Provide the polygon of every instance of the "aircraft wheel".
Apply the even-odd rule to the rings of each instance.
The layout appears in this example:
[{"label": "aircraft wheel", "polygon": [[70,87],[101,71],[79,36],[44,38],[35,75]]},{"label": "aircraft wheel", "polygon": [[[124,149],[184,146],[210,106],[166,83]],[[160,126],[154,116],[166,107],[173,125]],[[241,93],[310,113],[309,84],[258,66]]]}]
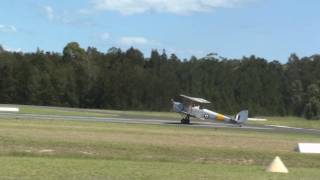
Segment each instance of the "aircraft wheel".
[{"label": "aircraft wheel", "polygon": [[181,122],[181,124],[185,124],[185,119],[182,119]]},{"label": "aircraft wheel", "polygon": [[185,118],[181,120],[181,124],[190,124],[190,120],[186,118]]}]

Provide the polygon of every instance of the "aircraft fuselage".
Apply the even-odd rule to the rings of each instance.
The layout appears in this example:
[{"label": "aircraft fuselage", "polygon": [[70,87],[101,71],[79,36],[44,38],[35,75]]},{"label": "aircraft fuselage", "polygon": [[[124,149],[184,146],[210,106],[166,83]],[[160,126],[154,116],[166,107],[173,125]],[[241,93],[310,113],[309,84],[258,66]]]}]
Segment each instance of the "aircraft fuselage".
[{"label": "aircraft fuselage", "polygon": [[188,106],[184,106],[182,103],[178,102],[174,102],[173,105],[173,109],[175,112],[184,114],[188,116],[193,117],[204,120],[210,120],[222,122],[229,122],[229,123],[233,121],[232,118],[210,110],[201,108],[200,106],[191,106],[193,105]]}]

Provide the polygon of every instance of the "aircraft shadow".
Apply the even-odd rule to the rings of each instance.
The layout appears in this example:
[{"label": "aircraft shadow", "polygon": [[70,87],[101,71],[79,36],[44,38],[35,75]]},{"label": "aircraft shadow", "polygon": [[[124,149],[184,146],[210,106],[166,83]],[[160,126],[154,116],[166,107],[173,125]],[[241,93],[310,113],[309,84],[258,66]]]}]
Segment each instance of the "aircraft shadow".
[{"label": "aircraft shadow", "polygon": [[194,123],[186,124],[182,124],[179,122],[165,122],[162,124],[175,125],[205,125],[201,123]]}]

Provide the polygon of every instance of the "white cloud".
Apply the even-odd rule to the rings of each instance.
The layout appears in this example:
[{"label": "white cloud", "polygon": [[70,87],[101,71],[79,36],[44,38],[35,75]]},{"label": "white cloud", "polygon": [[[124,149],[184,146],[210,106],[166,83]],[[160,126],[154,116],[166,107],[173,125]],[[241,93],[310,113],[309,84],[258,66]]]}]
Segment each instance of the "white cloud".
[{"label": "white cloud", "polygon": [[17,32],[17,30],[15,26],[11,25],[6,25],[0,24],[0,32]]},{"label": "white cloud", "polygon": [[147,39],[143,37],[121,37],[118,42],[119,44],[127,46],[140,45],[144,45],[151,44],[151,42]]},{"label": "white cloud", "polygon": [[7,46],[4,45],[3,48],[5,51],[14,52],[22,52],[22,49],[20,48],[11,48]]},{"label": "white cloud", "polygon": [[52,7],[50,6],[45,6],[44,8],[46,15],[48,18],[48,19],[52,20],[55,19],[54,11]]},{"label": "white cloud", "polygon": [[117,11],[125,15],[135,14],[142,13],[150,11],[161,12],[166,12],[176,14],[185,14],[197,12],[209,12],[216,8],[229,8],[236,7],[250,1],[255,1],[253,0],[92,0],[94,7],[98,10]]},{"label": "white cloud", "polygon": [[90,11],[85,9],[81,9],[77,11],[59,10],[60,9],[56,10],[51,6],[49,5],[45,6],[42,6],[42,9],[44,14],[47,19],[53,22],[59,23],[76,26],[92,26],[95,24],[90,19],[86,18],[86,15],[89,15]]}]

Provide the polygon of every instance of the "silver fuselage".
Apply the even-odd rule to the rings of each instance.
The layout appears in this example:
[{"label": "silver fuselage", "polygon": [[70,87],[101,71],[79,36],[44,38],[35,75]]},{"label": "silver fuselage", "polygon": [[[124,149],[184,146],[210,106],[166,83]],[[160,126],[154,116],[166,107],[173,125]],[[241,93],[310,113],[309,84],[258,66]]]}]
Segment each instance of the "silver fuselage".
[{"label": "silver fuselage", "polygon": [[190,105],[186,106],[179,102],[173,102],[173,110],[178,113],[180,113],[203,120],[209,120],[223,122],[229,122],[229,123],[233,121],[232,118],[210,110],[202,108],[199,106],[194,106]]}]

